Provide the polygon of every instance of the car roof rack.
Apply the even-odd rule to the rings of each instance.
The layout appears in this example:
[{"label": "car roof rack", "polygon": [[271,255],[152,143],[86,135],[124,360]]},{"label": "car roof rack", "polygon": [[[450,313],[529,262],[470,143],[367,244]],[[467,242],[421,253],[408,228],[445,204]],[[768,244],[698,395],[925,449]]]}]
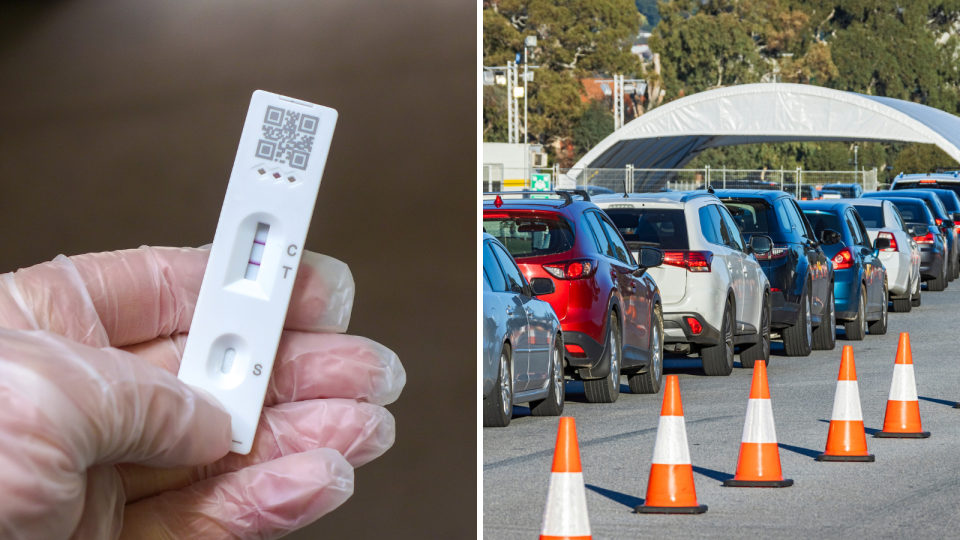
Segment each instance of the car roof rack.
[{"label": "car roof rack", "polygon": [[588,191],[579,189],[569,190],[561,190],[559,189],[552,192],[548,191],[512,191],[490,192],[484,192],[481,194],[485,196],[490,195],[542,195],[559,195],[565,199],[565,205],[574,203],[573,195],[578,195],[582,197],[584,201],[591,201]]}]

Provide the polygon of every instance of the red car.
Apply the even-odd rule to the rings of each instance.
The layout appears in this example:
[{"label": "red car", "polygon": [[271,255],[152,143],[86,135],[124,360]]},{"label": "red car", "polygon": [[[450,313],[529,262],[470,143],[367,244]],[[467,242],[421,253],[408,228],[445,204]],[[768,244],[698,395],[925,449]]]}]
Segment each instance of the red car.
[{"label": "red car", "polygon": [[[558,191],[559,199],[498,198],[484,203],[483,230],[497,238],[511,254],[528,281],[537,278],[548,278],[554,281],[556,292],[538,297],[551,305],[561,322],[565,348],[564,375],[583,382],[588,402],[615,402],[620,393],[620,374],[627,374],[631,393],[658,393],[662,382],[663,336],[661,302],[658,287],[645,269],[663,264],[663,251],[651,248],[640,248],[641,265],[634,261],[631,251],[617,229],[584,191]],[[502,196],[526,196],[515,192],[504,192]]]}]

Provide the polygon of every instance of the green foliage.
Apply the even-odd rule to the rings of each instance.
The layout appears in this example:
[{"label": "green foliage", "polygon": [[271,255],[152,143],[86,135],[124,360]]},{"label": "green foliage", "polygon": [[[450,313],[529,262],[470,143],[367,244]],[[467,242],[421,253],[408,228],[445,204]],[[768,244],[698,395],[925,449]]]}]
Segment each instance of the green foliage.
[{"label": "green foliage", "polygon": [[640,29],[649,31],[659,23],[660,17],[657,5],[657,0],[635,0],[636,9],[644,16],[646,23]]},{"label": "green foliage", "polygon": [[573,139],[576,150],[579,155],[584,154],[608,136],[614,131],[614,117],[609,107],[603,100],[593,100],[588,106],[573,131]]},{"label": "green foliage", "polygon": [[483,85],[482,90],[483,118],[483,142],[504,142],[508,140],[508,112],[506,87],[502,85]]},{"label": "green foliage", "polygon": [[[580,96],[584,92],[579,79],[598,73],[606,74],[619,73],[632,77],[640,74],[643,68],[638,57],[630,53],[630,47],[642,20],[641,16],[632,0],[488,0],[483,9],[483,64],[487,66],[501,66],[514,59],[516,53],[523,52],[523,38],[529,35],[537,36],[538,42],[530,62],[541,67],[534,71],[534,81],[529,84],[528,107],[529,141],[547,145],[563,165],[570,163],[574,156],[556,156],[557,149],[563,147],[586,108]],[[491,128],[484,140],[506,141],[506,130]],[[485,127],[488,122],[485,109]]]},{"label": "green foliage", "polygon": [[895,175],[901,172],[908,174],[934,172],[938,169],[956,170],[960,169],[960,165],[938,147],[928,144],[914,144],[899,153],[893,164],[893,174]]}]

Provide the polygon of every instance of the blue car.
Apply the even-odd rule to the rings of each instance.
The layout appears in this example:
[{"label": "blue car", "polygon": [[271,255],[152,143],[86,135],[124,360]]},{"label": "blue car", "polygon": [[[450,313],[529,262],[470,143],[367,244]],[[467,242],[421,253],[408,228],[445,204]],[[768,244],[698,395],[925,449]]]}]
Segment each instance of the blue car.
[{"label": "blue car", "polygon": [[535,297],[556,292],[551,279],[533,279],[532,283],[527,281],[503,245],[489,234],[483,232],[483,371],[482,392],[483,422],[485,427],[504,427],[510,424],[515,402],[528,402],[533,416],[558,416],[562,413],[565,397],[563,366],[563,343],[560,321],[550,304]]},{"label": "blue car", "polygon": [[856,198],[861,197],[864,191],[860,185],[855,183],[851,183],[847,184],[827,184],[822,186],[820,190],[830,190],[839,193],[844,198]]},{"label": "blue car", "polygon": [[940,197],[933,190],[925,189],[899,189],[894,184],[895,191],[873,192],[863,194],[864,198],[880,197],[878,198],[902,197],[922,199],[936,220],[936,225],[945,237],[947,245],[947,278],[950,282],[960,276],[960,244],[953,220],[952,214],[948,212]]},{"label": "blue car", "polygon": [[847,340],[862,340],[867,332],[871,334],[885,334],[887,329],[888,309],[888,289],[885,269],[879,258],[879,249],[890,247],[889,239],[878,237],[876,249],[861,218],[852,204],[846,200],[800,201],[799,205],[817,236],[826,240],[838,234],[840,242],[823,244],[823,250],[833,263],[836,318],[844,322]]}]

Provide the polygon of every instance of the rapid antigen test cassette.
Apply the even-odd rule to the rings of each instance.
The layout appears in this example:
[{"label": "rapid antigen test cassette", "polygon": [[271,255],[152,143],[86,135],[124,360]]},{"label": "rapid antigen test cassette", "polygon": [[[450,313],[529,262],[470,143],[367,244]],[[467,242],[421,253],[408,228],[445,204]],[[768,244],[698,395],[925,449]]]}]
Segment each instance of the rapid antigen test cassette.
[{"label": "rapid antigen test cassette", "polygon": [[338,114],[335,110],[259,90],[254,93],[250,103],[178,375],[182,381],[212,393],[232,415],[232,452],[248,454],[251,450],[313,210]]}]

